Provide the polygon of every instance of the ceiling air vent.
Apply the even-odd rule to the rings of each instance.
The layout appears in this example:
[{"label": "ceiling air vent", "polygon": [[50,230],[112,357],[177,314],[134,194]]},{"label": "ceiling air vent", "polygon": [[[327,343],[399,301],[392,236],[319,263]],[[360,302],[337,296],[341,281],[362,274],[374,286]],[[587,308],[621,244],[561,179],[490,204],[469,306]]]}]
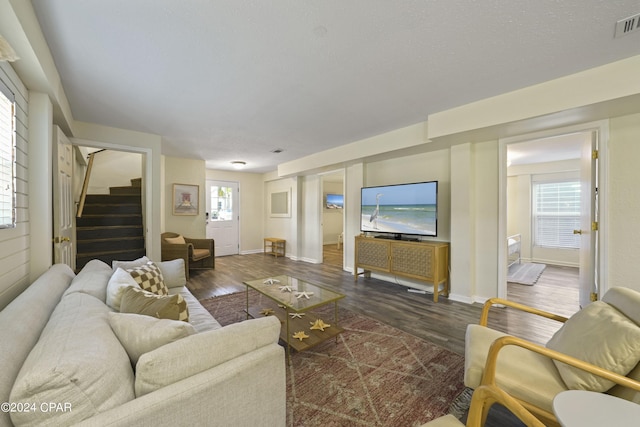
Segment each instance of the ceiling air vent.
[{"label": "ceiling air vent", "polygon": [[616,23],[615,37],[618,38],[633,32],[640,30],[640,13],[630,17],[620,20]]}]

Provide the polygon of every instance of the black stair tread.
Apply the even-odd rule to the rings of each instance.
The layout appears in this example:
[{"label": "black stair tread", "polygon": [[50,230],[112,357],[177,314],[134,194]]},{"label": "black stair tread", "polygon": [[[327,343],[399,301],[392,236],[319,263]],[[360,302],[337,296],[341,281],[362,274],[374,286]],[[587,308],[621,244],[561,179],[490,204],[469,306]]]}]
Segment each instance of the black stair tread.
[{"label": "black stair tread", "polygon": [[111,229],[142,229],[142,225],[114,225],[112,226],[80,226],[76,227],[76,230],[92,230],[108,228]]},{"label": "black stair tread", "polygon": [[94,257],[94,258],[102,256],[106,258],[110,255],[115,255],[123,253],[134,253],[145,252],[145,249],[126,249],[122,250],[106,251],[92,252],[78,253],[77,256],[79,258]]},{"label": "black stair tread", "polygon": [[81,242],[83,243],[98,242],[110,241],[115,240],[137,240],[144,239],[144,236],[140,235],[138,236],[133,236],[111,237],[97,238],[83,239],[79,239],[75,240],[79,243]]}]

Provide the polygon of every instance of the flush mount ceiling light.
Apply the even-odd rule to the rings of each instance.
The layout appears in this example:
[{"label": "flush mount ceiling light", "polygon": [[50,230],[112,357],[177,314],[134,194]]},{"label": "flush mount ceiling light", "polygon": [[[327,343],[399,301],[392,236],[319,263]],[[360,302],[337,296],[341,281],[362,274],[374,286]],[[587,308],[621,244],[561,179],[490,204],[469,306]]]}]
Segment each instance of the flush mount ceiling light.
[{"label": "flush mount ceiling light", "polygon": [[0,34],[0,61],[6,61],[11,62],[15,61],[19,58],[13,49],[6,40]]},{"label": "flush mount ceiling light", "polygon": [[231,163],[234,169],[241,169],[245,167],[246,166],[246,162],[242,161],[232,161]]}]

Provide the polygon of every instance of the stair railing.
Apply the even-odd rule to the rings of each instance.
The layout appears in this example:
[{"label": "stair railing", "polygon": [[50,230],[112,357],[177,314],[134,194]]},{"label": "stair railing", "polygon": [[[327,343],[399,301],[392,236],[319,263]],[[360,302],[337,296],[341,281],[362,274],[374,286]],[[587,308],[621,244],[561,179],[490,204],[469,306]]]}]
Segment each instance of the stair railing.
[{"label": "stair railing", "polygon": [[92,167],[94,159],[94,155],[97,153],[106,150],[98,150],[100,151],[93,152],[88,155],[88,161],[87,170],[86,170],[82,189],[77,213],[76,217],[81,218],[82,216],[89,184]]}]

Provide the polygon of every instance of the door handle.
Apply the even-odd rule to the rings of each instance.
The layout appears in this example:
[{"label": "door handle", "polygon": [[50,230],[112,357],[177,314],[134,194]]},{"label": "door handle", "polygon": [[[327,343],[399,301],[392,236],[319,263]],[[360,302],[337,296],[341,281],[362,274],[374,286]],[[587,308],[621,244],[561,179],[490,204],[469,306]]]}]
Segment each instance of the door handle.
[{"label": "door handle", "polygon": [[54,238],[54,243],[59,244],[57,243],[69,242],[70,240],[70,238],[68,237],[60,237],[58,236]]},{"label": "door handle", "polygon": [[580,234],[582,234],[582,230],[575,230],[574,228],[573,233],[574,234],[582,235]]}]

